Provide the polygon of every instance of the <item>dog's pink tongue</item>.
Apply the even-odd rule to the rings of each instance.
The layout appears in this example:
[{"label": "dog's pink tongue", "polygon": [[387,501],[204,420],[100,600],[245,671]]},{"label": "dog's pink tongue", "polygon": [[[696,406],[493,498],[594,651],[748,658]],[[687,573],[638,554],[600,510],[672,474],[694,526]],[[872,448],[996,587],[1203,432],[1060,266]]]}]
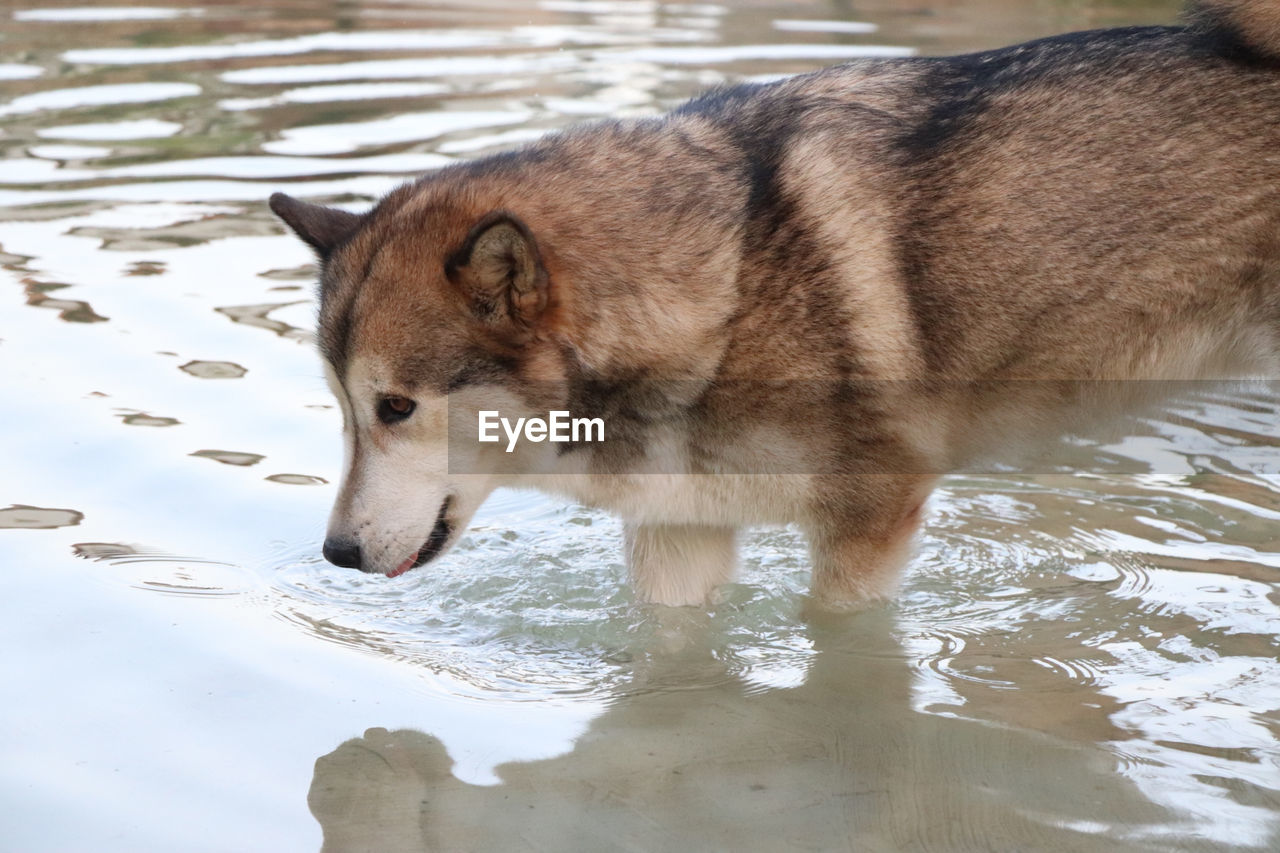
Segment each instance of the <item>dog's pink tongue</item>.
[{"label": "dog's pink tongue", "polygon": [[401,563],[397,568],[386,575],[389,578],[399,577],[412,567],[417,555],[411,555],[411,556]]}]

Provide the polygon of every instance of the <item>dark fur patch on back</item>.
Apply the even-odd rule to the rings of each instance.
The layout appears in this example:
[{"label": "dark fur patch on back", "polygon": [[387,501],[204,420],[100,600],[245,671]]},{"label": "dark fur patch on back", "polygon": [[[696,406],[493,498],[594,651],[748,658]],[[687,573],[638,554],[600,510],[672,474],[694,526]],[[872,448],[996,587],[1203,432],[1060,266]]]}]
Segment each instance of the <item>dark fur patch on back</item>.
[{"label": "dark fur patch on back", "polygon": [[841,296],[841,283],[832,258],[834,247],[825,245],[816,227],[786,187],[784,171],[791,145],[804,134],[808,117],[817,110],[833,108],[825,99],[779,96],[778,89],[758,84],[746,84],[711,92],[679,108],[675,115],[696,115],[712,121],[741,154],[740,179],[746,190],[742,210],[742,272],[739,283],[740,303],[730,325],[747,316],[772,316],[804,340],[814,353],[828,360],[823,372],[849,376],[856,368],[850,313]]},{"label": "dark fur patch on back", "polygon": [[907,160],[929,158],[956,136],[968,128],[994,95],[1038,84],[1050,75],[1073,75],[1087,64],[1091,74],[1106,74],[1109,62],[1132,62],[1134,58],[1156,50],[1169,51],[1182,29],[1168,27],[1128,27],[1063,34],[1008,47],[964,55],[914,60],[926,70],[914,88],[913,96],[918,102],[932,105],[924,119],[901,136],[900,147]]},{"label": "dark fur patch on back", "polygon": [[747,191],[743,216],[751,224],[753,233],[748,237],[748,246],[777,231],[795,207],[783,198],[779,172],[788,146],[802,123],[801,115],[805,106],[788,100],[760,96],[765,87],[755,84],[744,84],[710,92],[682,106],[673,115],[699,115],[716,123],[741,153],[742,175]]},{"label": "dark fur patch on back", "polygon": [[904,131],[897,141],[897,158],[908,192],[899,226],[900,267],[910,310],[929,369],[944,372],[957,356],[957,329],[965,322],[948,282],[936,280],[934,264],[939,253],[955,251],[940,232],[947,215],[941,212],[953,182],[953,171],[972,167],[956,153],[981,145],[981,128],[995,98],[1041,85],[1048,79],[1080,74],[1083,67],[1094,77],[1122,67],[1133,68],[1155,53],[1186,53],[1185,30],[1167,27],[1133,27],[1070,33],[1000,49],[966,55],[919,60],[925,70],[912,90],[915,101],[931,105],[923,118]]},{"label": "dark fur patch on back", "polygon": [[1280,45],[1266,43],[1266,35],[1246,32],[1225,4],[1214,0],[1191,0],[1184,15],[1194,45],[1205,52],[1245,65],[1266,69],[1280,68]]}]

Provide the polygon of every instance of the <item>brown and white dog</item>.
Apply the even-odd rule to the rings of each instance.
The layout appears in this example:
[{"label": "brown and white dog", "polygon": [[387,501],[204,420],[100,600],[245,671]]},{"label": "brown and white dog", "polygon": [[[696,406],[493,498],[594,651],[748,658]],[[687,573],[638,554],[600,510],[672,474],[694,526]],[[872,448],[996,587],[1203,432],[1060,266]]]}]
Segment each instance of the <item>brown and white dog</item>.
[{"label": "brown and white dog", "polygon": [[[1191,9],[1187,26],[1087,31],[967,56],[855,62],[766,85],[749,84],[713,91],[661,118],[600,123],[560,133],[516,151],[442,169],[394,191],[364,216],[273,195],[270,207],[320,255],[320,347],[345,420],[346,468],[323,552],[336,564],[394,576],[447,552],[497,485],[534,486],[609,510],[624,518],[628,564],[641,599],[670,604],[700,604],[734,570],[736,529],[748,524],[797,523],[812,541],[814,595],[835,605],[884,595],[907,558],[925,499],[940,474],[1091,422],[1171,380],[1277,374],[1280,364],[1280,4],[1274,0],[1206,0]],[[481,411],[517,420],[562,411],[604,421],[604,442],[479,442],[476,425]]]}]

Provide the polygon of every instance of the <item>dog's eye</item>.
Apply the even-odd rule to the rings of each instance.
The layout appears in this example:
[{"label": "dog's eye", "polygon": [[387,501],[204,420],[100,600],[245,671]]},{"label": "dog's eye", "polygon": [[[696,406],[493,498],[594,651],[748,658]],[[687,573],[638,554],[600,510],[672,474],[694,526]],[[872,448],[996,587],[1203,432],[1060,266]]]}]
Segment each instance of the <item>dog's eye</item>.
[{"label": "dog's eye", "polygon": [[378,418],[385,424],[389,424],[401,421],[409,417],[416,407],[415,402],[405,397],[389,396],[381,399],[377,407]]}]

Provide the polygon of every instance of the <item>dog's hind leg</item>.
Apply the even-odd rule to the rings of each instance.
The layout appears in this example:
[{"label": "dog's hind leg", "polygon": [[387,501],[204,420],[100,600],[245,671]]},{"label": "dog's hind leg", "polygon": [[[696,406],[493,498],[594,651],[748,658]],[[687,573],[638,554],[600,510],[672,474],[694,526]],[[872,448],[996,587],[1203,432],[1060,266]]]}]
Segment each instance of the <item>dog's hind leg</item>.
[{"label": "dog's hind leg", "polygon": [[912,556],[914,538],[913,531],[888,542],[879,537],[831,536],[811,537],[811,554],[813,565],[811,591],[816,604],[823,608],[849,609],[887,599],[897,590],[903,568]]},{"label": "dog's hind leg", "polygon": [[691,525],[653,525],[629,523],[624,527],[627,563],[638,597],[644,601],[673,606],[698,606],[706,604],[715,587],[731,579],[736,563],[736,532],[735,528]]},{"label": "dog's hind leg", "polygon": [[816,603],[821,607],[843,609],[881,600],[890,596],[898,586],[902,570],[911,557],[923,514],[923,506],[931,481],[926,478],[905,479],[900,482],[896,480],[881,483],[882,499],[875,508],[865,507],[856,519],[827,519],[822,523],[807,526],[814,571],[810,588]]}]

